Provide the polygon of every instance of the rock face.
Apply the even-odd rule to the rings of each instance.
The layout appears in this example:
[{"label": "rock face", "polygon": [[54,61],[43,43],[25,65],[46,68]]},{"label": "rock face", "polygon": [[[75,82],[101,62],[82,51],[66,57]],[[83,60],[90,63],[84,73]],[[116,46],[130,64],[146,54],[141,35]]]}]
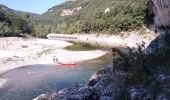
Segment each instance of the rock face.
[{"label": "rock face", "polygon": [[[153,1],[150,0],[149,3],[153,3],[153,6],[152,7],[155,17],[154,19],[156,26],[161,27],[170,27],[170,0],[151,0]],[[152,4],[147,5],[150,7],[148,7],[149,9]]]},{"label": "rock face", "polygon": [[[164,47],[165,43],[164,44],[165,40],[165,39],[167,35],[166,31],[167,32],[169,33],[170,31],[169,27],[170,29],[170,0],[149,0],[148,3],[148,10],[147,15],[149,16],[146,16],[150,19],[146,20],[149,21],[154,17],[154,24],[158,27],[154,30],[159,33],[161,34],[155,39],[155,40],[151,42],[149,46],[147,47],[146,51],[150,53],[154,53],[158,47],[159,48]],[[151,16],[152,18],[150,18]]]},{"label": "rock face", "polygon": [[106,13],[110,12],[110,8],[106,8],[104,12],[105,13]]},{"label": "rock face", "polygon": [[62,12],[60,16],[66,16],[71,15],[75,12],[74,11],[73,9],[65,9],[63,10],[62,11]]},{"label": "rock face", "polygon": [[4,87],[7,83],[7,79],[0,79],[0,89],[3,88],[4,88]]},{"label": "rock face", "polygon": [[68,88],[61,90],[57,93],[55,93],[51,95],[41,95],[38,97],[33,100],[113,100],[117,98],[120,94],[121,92],[121,88],[119,87],[125,86],[124,82],[128,77],[129,75],[124,72],[120,71],[113,71],[111,67],[110,67],[99,71],[94,74],[89,81],[85,86],[79,86],[79,85]]},{"label": "rock face", "polygon": [[131,75],[126,73],[126,72],[118,70],[113,70],[112,66],[99,71],[94,74],[87,83],[86,85],[76,85],[72,87],[61,90],[56,93],[50,94],[43,94],[32,100],[123,100],[126,98],[130,98],[127,100],[169,100],[170,98],[170,88],[169,90],[170,84],[170,76],[167,76],[163,74],[156,76],[157,81],[160,85],[160,89],[158,93],[155,93],[154,88],[148,87],[143,86],[145,85],[133,85],[129,83],[132,77],[131,76]]},{"label": "rock face", "polygon": [[82,9],[82,7],[79,7],[71,9],[66,9],[62,10],[62,12],[60,16],[68,16],[76,13]]},{"label": "rock face", "polygon": [[152,54],[156,52],[157,50],[158,49],[163,47],[167,44],[165,40],[166,40],[166,39],[170,34],[170,29],[166,28],[167,29],[157,29],[157,31],[158,31],[160,35],[150,43],[146,49],[147,54],[148,53],[152,53]]}]

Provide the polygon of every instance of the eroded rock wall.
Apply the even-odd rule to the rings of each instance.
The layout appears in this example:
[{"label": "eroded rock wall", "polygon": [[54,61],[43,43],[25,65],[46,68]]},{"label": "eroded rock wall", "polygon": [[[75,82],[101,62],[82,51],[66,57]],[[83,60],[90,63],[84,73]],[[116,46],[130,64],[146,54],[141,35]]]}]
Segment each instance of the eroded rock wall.
[{"label": "eroded rock wall", "polygon": [[68,16],[76,13],[82,9],[81,5],[80,7],[75,8],[71,9],[66,9],[62,10],[62,12],[60,16]]},{"label": "eroded rock wall", "polygon": [[[154,21],[156,25],[156,26],[161,27],[170,27],[170,0],[153,0],[152,1],[154,5],[152,8],[155,16]],[[149,1],[150,3],[151,1],[152,0]]]}]

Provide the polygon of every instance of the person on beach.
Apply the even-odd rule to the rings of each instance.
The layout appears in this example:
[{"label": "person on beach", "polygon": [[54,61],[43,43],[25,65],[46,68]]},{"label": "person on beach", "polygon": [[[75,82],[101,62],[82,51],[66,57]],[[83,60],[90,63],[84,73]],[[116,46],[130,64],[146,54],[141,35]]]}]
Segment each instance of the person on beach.
[{"label": "person on beach", "polygon": [[53,62],[56,62],[54,63],[58,62],[58,60],[54,55],[53,58]]},{"label": "person on beach", "polygon": [[53,62],[55,62],[55,56],[53,56]]}]

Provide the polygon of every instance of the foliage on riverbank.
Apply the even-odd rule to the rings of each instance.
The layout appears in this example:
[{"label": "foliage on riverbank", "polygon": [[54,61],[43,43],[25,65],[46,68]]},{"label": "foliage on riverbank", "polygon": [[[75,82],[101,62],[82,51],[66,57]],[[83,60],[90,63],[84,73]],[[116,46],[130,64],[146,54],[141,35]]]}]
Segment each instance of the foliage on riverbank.
[{"label": "foliage on riverbank", "polygon": [[[88,33],[92,32],[107,33],[117,33],[121,31],[126,31],[135,30],[140,28],[143,26],[145,18],[147,6],[147,0],[96,0],[79,0],[75,2],[66,2],[62,4],[49,9],[50,10],[40,16],[35,18],[34,21],[36,22],[35,27],[35,36],[44,36],[44,34],[53,33],[64,33],[68,34],[75,33]],[[62,10],[67,9],[72,9],[77,7],[82,7],[82,9],[76,13],[72,15],[66,16],[60,16]],[[106,13],[105,14],[105,9],[106,9],[108,8],[111,10]]]},{"label": "foliage on riverbank", "polygon": [[[170,52],[169,54],[170,48],[170,35],[168,31],[167,31],[165,35],[162,39],[161,41],[163,41],[162,47],[157,46],[160,45],[160,42],[158,42],[160,38],[158,38],[152,42],[155,42],[150,46],[152,46],[156,47],[154,53],[146,53],[146,51],[142,51],[147,49],[143,46],[145,45],[138,46],[137,50],[131,49],[129,47],[129,52],[127,53],[123,53],[118,50],[114,49],[113,50],[113,51],[117,51],[119,55],[118,59],[114,60],[113,63],[113,70],[121,70],[130,74],[132,77],[127,84],[133,86],[131,85],[138,86],[145,86],[143,87],[151,89],[154,94],[152,95],[158,95],[159,93],[163,93],[163,90],[166,94],[167,92],[162,89],[162,85],[163,83],[165,87],[163,88],[170,89],[166,87],[167,83],[168,85],[169,83],[163,80],[167,80],[170,74]],[[153,98],[152,96],[151,98]]]},{"label": "foliage on riverbank", "polygon": [[[114,34],[118,33],[122,31],[126,31],[137,30],[141,28],[144,24],[147,6],[147,0],[106,0],[108,1],[102,0],[78,0],[74,2],[66,2],[64,3],[51,8],[45,13],[41,15],[37,16],[35,15],[37,14],[25,13],[17,15],[14,15],[2,9],[2,7],[6,7],[4,6],[0,6],[0,29],[1,36],[13,36],[17,35],[21,33],[32,33],[33,36],[40,37],[46,37],[47,34],[52,33],[63,33],[67,34],[78,33],[101,33]],[[82,9],[71,15],[65,16],[61,16],[61,13],[66,9],[72,9],[76,8],[78,7],[82,8]],[[11,10],[13,9],[7,8]],[[14,12],[18,12],[20,11],[16,11]],[[31,14],[30,16],[28,15]]]},{"label": "foliage on riverbank", "polygon": [[73,45],[69,46],[64,49],[74,51],[80,51],[93,50],[101,49],[102,47],[98,45],[92,45],[88,43],[82,43],[74,42]]},{"label": "foliage on riverbank", "polygon": [[11,15],[4,11],[1,7],[0,5],[0,36],[19,36],[22,32],[22,34],[25,33],[29,33],[27,34],[31,33],[32,29],[28,22],[27,21],[27,20],[19,16]]}]

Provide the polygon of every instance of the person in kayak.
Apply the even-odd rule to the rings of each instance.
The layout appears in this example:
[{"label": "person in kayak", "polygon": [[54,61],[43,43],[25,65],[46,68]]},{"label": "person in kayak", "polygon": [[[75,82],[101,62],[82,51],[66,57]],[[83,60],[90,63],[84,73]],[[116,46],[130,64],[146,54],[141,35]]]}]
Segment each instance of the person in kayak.
[{"label": "person in kayak", "polygon": [[67,66],[72,66],[76,64],[73,62],[60,62],[59,63],[58,58],[55,57],[57,56],[53,56],[53,62],[56,64]]}]

